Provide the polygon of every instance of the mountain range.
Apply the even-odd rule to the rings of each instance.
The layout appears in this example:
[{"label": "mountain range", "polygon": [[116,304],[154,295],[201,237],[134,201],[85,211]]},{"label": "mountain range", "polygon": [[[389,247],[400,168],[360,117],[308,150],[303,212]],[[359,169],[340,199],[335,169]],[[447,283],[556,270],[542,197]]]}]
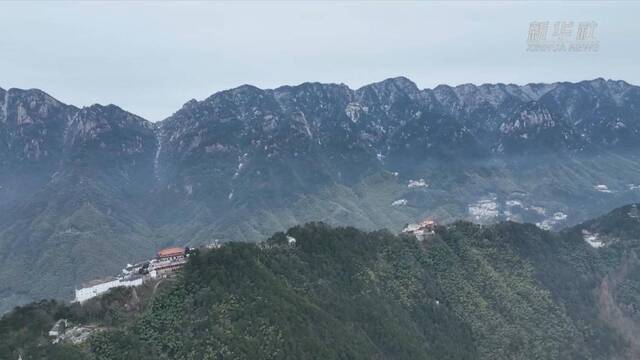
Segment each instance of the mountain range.
[{"label": "mountain range", "polygon": [[202,101],[191,100],[164,121],[153,123],[113,105],[80,107],[64,104],[40,90],[0,89],[0,282],[0,311],[43,297],[70,298],[74,286],[89,279],[115,273],[127,263],[148,258],[159,248],[170,245],[195,245],[215,241],[258,241],[275,232],[310,220],[370,229],[400,229],[404,224],[428,217],[444,223],[464,218],[482,224],[505,220],[532,222],[544,229],[558,229],[576,224],[627,203],[640,201],[640,88],[622,81],[598,79],[573,83],[513,85],[499,84],[444,86],[422,90],[405,77],[389,79],[354,90],[344,85],[311,83],[266,90],[247,85],[215,94]]}]

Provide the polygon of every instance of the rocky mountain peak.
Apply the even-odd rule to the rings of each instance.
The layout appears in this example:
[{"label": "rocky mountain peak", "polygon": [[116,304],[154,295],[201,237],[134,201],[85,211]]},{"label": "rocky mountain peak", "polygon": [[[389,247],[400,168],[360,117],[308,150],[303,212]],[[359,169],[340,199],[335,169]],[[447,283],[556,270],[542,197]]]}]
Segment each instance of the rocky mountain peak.
[{"label": "rocky mountain peak", "polygon": [[406,93],[416,92],[418,89],[417,85],[409,79],[403,76],[396,77],[387,79],[382,82],[385,86],[392,86],[398,89],[402,89]]},{"label": "rocky mountain peak", "polygon": [[189,109],[195,107],[198,103],[199,102],[195,99],[191,99],[183,105],[184,110],[185,109]]},{"label": "rocky mountain peak", "polygon": [[[99,138],[104,134],[113,134],[115,133],[125,135],[141,131],[150,134],[153,132],[154,127],[152,123],[144,119],[126,111],[119,107],[112,104],[107,105],[95,104],[88,107],[85,107],[76,112],[71,119],[66,132],[67,140],[76,141],[80,139],[85,142],[90,140]],[[126,141],[128,137],[124,137],[121,141]]]},{"label": "rocky mountain peak", "polygon": [[264,90],[252,85],[245,84],[238,87],[231,89],[215,93],[204,101],[205,103],[212,102],[214,103],[222,99],[232,101],[235,105],[240,105],[244,103],[248,103],[257,98],[264,96]]},{"label": "rocky mountain peak", "polygon": [[13,88],[6,91],[4,95],[3,105],[3,113],[6,120],[16,126],[21,126],[28,125],[40,122],[44,122],[54,117],[55,113],[61,110],[65,105],[41,90],[35,89],[24,90]]},{"label": "rocky mountain peak", "polygon": [[453,87],[446,85],[437,85],[432,91],[436,100],[447,108],[451,108],[453,104],[460,102],[460,99],[457,94]]},{"label": "rocky mountain peak", "polygon": [[473,108],[476,108],[482,104],[488,104],[494,107],[496,107],[507,99],[511,94],[505,91],[503,84],[485,84],[478,86],[471,84],[463,84],[465,85],[456,86],[453,90],[465,106]]},{"label": "rocky mountain peak", "polygon": [[608,87],[608,83],[607,82],[604,78],[600,77],[599,77],[592,80],[586,80],[582,82],[589,84],[592,87],[597,89],[598,88],[603,88]]},{"label": "rocky mountain peak", "polygon": [[341,84],[310,82],[309,82],[294,86],[279,87],[273,91],[274,94],[278,100],[282,99],[293,98],[297,101],[303,101],[308,103],[312,98],[316,98],[320,101],[329,101],[344,98],[353,99],[353,91],[348,86]]},{"label": "rocky mountain peak", "polygon": [[84,108],[80,112],[91,113],[103,117],[111,122],[115,125],[121,128],[125,128],[129,126],[141,127],[149,129],[154,128],[153,123],[145,119],[127,111],[114,104],[103,105],[99,104],[95,104]]},{"label": "rocky mountain peak", "polygon": [[408,98],[412,100],[418,99],[420,96],[420,91],[415,83],[405,77],[399,76],[401,77],[390,78],[379,82],[364,86],[357,90],[358,93],[371,95],[375,94],[379,101],[386,102],[392,102],[404,98]]},{"label": "rocky mountain peak", "polygon": [[[584,80],[576,84],[584,87],[589,87],[595,90],[600,93],[607,92],[619,92],[628,90],[634,86],[622,80],[618,80],[606,79],[601,77],[591,80]],[[564,84],[570,84],[569,82]]]},{"label": "rocky mountain peak", "polygon": [[287,86],[279,87],[270,92],[283,110],[300,111],[308,111],[312,109],[316,111],[329,107],[333,106],[337,103],[340,104],[350,99],[353,99],[353,91],[343,84],[327,84],[315,82],[308,82],[293,86]]},{"label": "rocky mountain peak", "polygon": [[537,83],[530,83],[521,87],[522,92],[526,94],[531,100],[538,100],[544,95],[556,88],[558,84],[556,83],[551,84]]}]

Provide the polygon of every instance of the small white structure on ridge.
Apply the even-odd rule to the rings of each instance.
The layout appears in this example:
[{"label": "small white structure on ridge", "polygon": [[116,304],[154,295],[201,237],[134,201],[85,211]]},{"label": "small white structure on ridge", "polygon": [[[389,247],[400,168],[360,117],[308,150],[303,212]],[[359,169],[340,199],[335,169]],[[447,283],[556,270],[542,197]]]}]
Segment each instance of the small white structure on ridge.
[{"label": "small white structure on ridge", "polygon": [[53,326],[49,332],[48,335],[51,337],[58,337],[64,333],[68,324],[68,323],[66,319],[59,319]]}]

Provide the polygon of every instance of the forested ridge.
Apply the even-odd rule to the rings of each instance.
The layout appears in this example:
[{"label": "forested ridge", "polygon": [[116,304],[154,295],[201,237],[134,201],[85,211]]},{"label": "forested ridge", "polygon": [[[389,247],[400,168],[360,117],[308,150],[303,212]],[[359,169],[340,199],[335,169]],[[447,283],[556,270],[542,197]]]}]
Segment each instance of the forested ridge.
[{"label": "forested ridge", "polygon": [[[177,278],[164,280],[155,293],[152,285],[134,289],[120,289],[80,306],[44,301],[17,308],[0,321],[0,359],[25,359],[339,359],[638,359],[638,335],[632,331],[639,324],[640,268],[636,253],[640,226],[636,206],[626,206],[597,219],[559,233],[544,231],[532,225],[507,222],[489,226],[460,222],[438,227],[435,234],[424,241],[386,231],[365,232],[349,227],[333,227],[319,222],[294,227],[259,244],[229,243],[219,249],[198,251]],[[99,329],[83,344],[51,344],[45,333],[58,318],[66,318],[73,324],[90,324]],[[592,248],[582,237],[585,230],[598,233],[605,246]]]}]

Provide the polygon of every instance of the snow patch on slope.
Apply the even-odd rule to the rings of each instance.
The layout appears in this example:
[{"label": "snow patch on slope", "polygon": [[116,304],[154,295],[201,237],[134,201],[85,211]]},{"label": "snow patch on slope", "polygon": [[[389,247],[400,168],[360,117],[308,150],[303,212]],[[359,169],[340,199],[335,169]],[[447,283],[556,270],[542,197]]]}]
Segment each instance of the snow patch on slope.
[{"label": "snow patch on slope", "polygon": [[409,202],[405,199],[399,199],[395,201],[390,204],[395,207],[406,206],[408,203]]},{"label": "snow patch on slope", "polygon": [[415,188],[428,187],[428,185],[425,181],[423,178],[416,180],[410,180],[408,184],[408,188]]},{"label": "snow patch on slope", "polygon": [[612,192],[608,187],[608,186],[603,184],[599,184],[594,186],[594,190],[599,191],[597,192],[608,193],[612,193]]}]

